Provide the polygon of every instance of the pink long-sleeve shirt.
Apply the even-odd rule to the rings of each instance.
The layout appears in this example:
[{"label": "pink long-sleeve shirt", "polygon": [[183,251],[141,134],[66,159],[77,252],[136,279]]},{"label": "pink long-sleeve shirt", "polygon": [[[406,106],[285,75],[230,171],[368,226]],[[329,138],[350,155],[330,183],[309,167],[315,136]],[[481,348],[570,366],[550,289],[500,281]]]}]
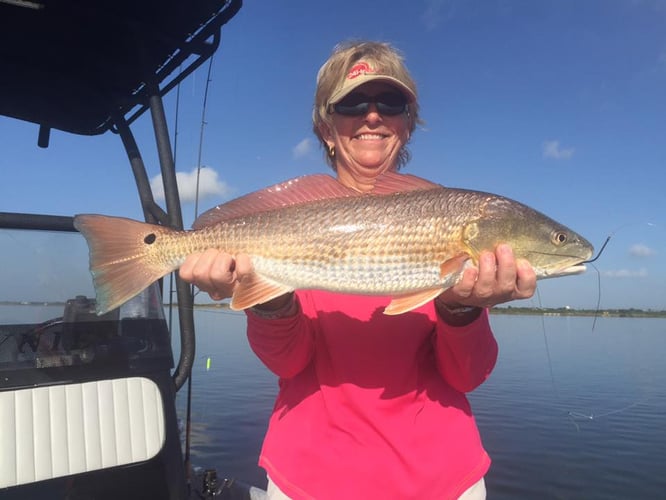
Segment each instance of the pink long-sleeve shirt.
[{"label": "pink long-sleeve shirt", "polygon": [[465,393],[474,389],[488,377],[497,360],[497,345],[490,328],[486,311],[468,326],[450,327],[438,317],[432,302],[404,315],[390,316],[382,314],[389,298],[341,295],[318,291],[298,291],[300,313],[294,316],[270,320],[248,313],[248,336],[251,347],[264,364],[279,377],[279,392],[258,462],[282,491],[293,499],[310,498],[322,499],[419,498],[454,499],[484,476],[490,465],[490,459],[484,449]]}]

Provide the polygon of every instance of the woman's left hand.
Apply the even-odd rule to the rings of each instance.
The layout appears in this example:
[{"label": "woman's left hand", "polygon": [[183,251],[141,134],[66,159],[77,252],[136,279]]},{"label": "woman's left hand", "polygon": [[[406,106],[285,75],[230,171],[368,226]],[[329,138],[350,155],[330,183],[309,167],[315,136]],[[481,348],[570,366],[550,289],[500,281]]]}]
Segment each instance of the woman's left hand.
[{"label": "woman's left hand", "polygon": [[536,275],[531,265],[525,259],[516,259],[511,248],[508,244],[499,244],[494,253],[487,251],[481,253],[478,267],[471,267],[465,270],[462,277],[458,283],[444,292],[436,299],[445,304],[484,307],[490,307],[513,300],[530,298],[536,290]]}]

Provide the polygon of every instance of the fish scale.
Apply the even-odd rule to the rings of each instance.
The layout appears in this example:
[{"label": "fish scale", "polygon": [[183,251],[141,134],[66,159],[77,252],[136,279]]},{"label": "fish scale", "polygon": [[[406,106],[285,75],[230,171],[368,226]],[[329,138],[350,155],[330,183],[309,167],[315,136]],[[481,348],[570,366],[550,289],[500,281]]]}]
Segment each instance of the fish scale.
[{"label": "fish scale", "polygon": [[[463,194],[438,190],[402,193],[389,196],[373,196],[348,199],[336,199],[249,216],[200,230],[197,252],[214,246],[232,254],[245,253],[250,255],[256,272],[263,277],[297,288],[323,288],[335,291],[382,294],[428,288],[445,282],[440,275],[440,264],[466,249],[461,240],[464,219],[451,211],[451,207],[457,207],[457,211],[473,217],[482,205],[476,203],[476,212],[470,210],[473,200]],[[179,253],[192,253],[183,249]]]}]

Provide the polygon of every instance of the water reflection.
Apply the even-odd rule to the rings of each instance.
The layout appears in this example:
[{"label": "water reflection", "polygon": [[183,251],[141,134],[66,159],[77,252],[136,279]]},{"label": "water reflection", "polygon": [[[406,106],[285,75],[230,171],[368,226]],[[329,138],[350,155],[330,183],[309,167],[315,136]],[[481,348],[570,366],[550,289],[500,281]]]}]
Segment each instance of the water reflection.
[{"label": "water reflection", "polygon": [[[661,469],[666,442],[662,419],[666,412],[666,373],[662,361],[666,351],[666,320],[660,319],[599,318],[593,332],[592,318],[491,315],[491,320],[501,349],[498,364],[490,379],[470,396],[484,442],[494,462],[487,479],[491,499],[536,498],[598,499],[615,498],[660,498],[666,486]],[[221,473],[263,486],[265,482],[264,472],[255,465],[276,391],[276,380],[251,352],[246,341],[244,315],[198,310],[196,314],[198,347],[194,378],[194,398],[193,459],[195,463],[218,466]],[[205,369],[210,356],[210,370]]]}]

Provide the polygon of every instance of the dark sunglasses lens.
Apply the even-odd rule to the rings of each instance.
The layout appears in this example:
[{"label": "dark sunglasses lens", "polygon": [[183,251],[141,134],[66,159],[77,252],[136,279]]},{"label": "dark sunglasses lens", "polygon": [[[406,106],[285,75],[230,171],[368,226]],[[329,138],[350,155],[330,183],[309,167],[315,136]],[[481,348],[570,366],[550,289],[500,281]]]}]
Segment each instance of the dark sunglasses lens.
[{"label": "dark sunglasses lens", "polygon": [[375,97],[375,100],[378,112],[384,115],[391,116],[399,115],[405,111],[407,102],[405,98],[402,94],[394,93],[382,93]]},{"label": "dark sunglasses lens", "polygon": [[335,112],[342,115],[349,116],[359,116],[364,114],[367,112],[369,105],[369,97],[363,94],[357,93],[352,93],[344,98],[338,103],[334,105]]},{"label": "dark sunglasses lens", "polygon": [[353,93],[347,96],[333,107],[336,113],[346,116],[360,116],[366,114],[368,111],[370,103],[375,103],[379,113],[388,116],[393,116],[401,114],[405,111],[407,102],[405,98],[402,94],[393,92],[386,92],[373,97],[360,93]]}]

